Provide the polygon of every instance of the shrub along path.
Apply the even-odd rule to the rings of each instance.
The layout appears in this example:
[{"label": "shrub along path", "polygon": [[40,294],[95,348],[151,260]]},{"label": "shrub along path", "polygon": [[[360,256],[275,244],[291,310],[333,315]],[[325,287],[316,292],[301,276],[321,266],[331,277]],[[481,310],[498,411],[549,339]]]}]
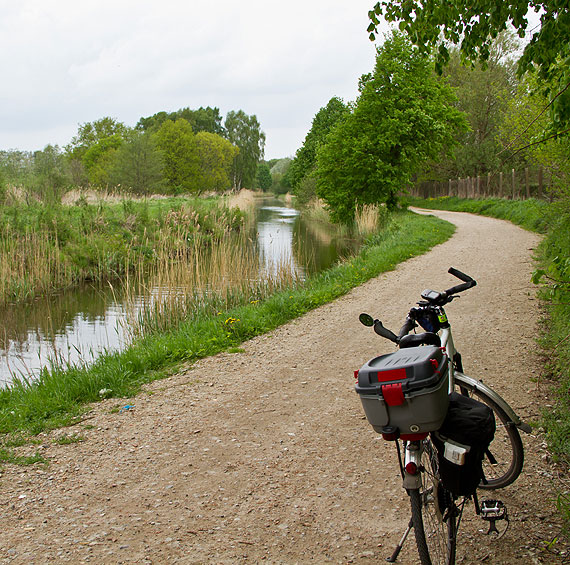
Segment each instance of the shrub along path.
[{"label": "shrub along path", "polygon": [[[467,372],[481,376],[504,396],[528,422],[537,419],[540,407],[547,403],[544,389],[531,380],[541,374],[534,341],[540,311],[530,281],[532,250],[539,237],[503,221],[452,212],[436,212],[458,226],[451,240],[350,292],[345,296],[243,346],[243,353],[226,353],[202,360],[171,378],[147,385],[137,397],[124,400],[119,411],[116,398],[98,403],[80,425],[42,435],[42,453],[50,461],[48,468],[6,466],[0,481],[0,563],[86,562],[109,563],[268,563],[377,563],[389,554],[409,520],[409,503],[401,487],[393,446],[378,439],[366,421],[353,386],[352,372],[370,357],[392,350],[392,346],[358,323],[358,314],[364,310],[381,317],[388,327],[398,328],[408,307],[425,287],[444,289],[454,283],[446,269],[453,265],[478,279],[478,285],[448,307]],[[469,519],[474,510],[469,507],[460,533],[459,552],[465,563],[560,563],[562,558],[543,549],[561,531],[555,507],[554,468],[549,462],[540,436],[525,436],[526,464],[519,481],[499,494],[509,508],[512,524],[503,538],[495,542],[478,532],[483,523]],[[411,541],[401,558],[402,563],[415,563],[415,549]]]}]

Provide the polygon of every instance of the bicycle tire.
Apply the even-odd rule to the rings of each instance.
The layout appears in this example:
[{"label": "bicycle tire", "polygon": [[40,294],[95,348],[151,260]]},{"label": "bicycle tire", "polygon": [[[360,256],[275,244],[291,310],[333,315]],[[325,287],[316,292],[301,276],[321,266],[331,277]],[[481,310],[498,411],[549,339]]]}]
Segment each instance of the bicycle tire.
[{"label": "bicycle tire", "polygon": [[519,431],[504,410],[495,403],[488,395],[466,383],[461,383],[460,388],[462,394],[473,397],[491,408],[495,414],[496,428],[495,436],[489,448],[483,461],[484,478],[479,485],[480,489],[492,490],[505,487],[513,483],[521,473],[524,461],[524,450]]},{"label": "bicycle tire", "polygon": [[421,479],[421,488],[408,490],[411,504],[413,528],[420,560],[422,565],[451,565],[455,564],[457,526],[455,502],[451,494],[442,485],[439,476],[439,469],[436,451],[430,440],[426,439],[423,444],[423,449],[420,467]]}]

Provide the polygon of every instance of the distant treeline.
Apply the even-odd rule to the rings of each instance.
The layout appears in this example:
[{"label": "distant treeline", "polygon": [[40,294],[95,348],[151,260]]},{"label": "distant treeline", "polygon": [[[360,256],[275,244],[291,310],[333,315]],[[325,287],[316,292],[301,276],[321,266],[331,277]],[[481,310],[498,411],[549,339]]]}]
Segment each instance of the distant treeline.
[{"label": "distant treeline", "polygon": [[195,194],[224,191],[232,188],[253,187],[257,184],[258,165],[264,156],[265,136],[255,115],[248,115],[241,110],[228,112],[223,121],[218,108],[202,107],[196,110],[185,108],[172,112],[159,112],[151,116],[141,118],[133,128],[113,118],[107,117],[79,125],[77,133],[64,148],[49,144],[42,150],[33,152],[13,150],[0,151],[0,199],[5,198],[8,186],[23,188],[26,194],[47,201],[58,201],[63,193],[74,187],[117,188],[135,194],[163,193],[168,194]]}]

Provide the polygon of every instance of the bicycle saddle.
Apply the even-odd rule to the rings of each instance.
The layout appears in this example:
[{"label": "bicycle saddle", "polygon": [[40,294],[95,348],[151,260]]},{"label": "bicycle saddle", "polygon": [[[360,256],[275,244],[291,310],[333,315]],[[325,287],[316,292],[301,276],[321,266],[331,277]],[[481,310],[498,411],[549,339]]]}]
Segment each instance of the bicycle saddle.
[{"label": "bicycle saddle", "polygon": [[405,348],[414,347],[422,345],[431,345],[439,347],[441,346],[441,342],[440,338],[437,334],[430,332],[424,332],[426,333],[414,334],[409,334],[401,338],[399,342],[399,348]]}]

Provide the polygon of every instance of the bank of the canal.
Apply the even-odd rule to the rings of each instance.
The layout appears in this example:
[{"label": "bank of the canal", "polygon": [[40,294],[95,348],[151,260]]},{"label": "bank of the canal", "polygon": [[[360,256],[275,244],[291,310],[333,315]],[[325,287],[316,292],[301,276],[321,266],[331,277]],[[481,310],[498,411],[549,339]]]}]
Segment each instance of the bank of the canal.
[{"label": "bank of the canal", "polygon": [[446,240],[453,232],[453,226],[435,218],[403,212],[396,214],[385,229],[368,240],[356,256],[314,276],[307,277],[304,283],[276,293],[263,301],[254,301],[214,315],[199,315],[182,323],[173,331],[149,336],[135,341],[123,351],[104,354],[91,364],[64,368],[43,369],[38,380],[31,383],[17,381],[10,388],[0,391],[0,433],[22,432],[30,433],[70,424],[80,417],[86,404],[107,396],[120,397],[134,394],[142,384],[173,373],[182,362],[190,362],[223,351],[230,351],[248,338],[265,333],[284,323],[342,295],[352,288],[407,259],[425,252],[433,246]]}]

